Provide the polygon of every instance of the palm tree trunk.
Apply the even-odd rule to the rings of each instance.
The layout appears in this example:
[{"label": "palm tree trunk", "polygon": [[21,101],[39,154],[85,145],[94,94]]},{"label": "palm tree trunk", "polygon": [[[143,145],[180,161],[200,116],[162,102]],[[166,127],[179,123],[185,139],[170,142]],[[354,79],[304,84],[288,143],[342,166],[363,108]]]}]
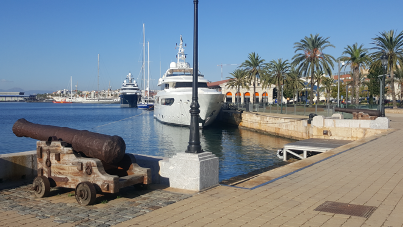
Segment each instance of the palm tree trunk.
[{"label": "palm tree trunk", "polygon": [[314,104],[313,103],[313,99],[314,99],[313,95],[314,89],[314,66],[312,63],[311,78],[311,84],[310,99],[310,105]]},{"label": "palm tree trunk", "polygon": [[359,76],[359,67],[356,67],[355,70],[355,102],[356,106],[359,106],[359,81],[360,83]]},{"label": "palm tree trunk", "polygon": [[318,105],[320,98],[320,80],[318,80],[317,83],[317,96],[316,99],[317,97],[316,102]]},{"label": "palm tree trunk", "polygon": [[252,97],[253,97],[253,104],[255,104],[255,99],[256,85],[255,87],[256,83],[256,76],[254,76],[254,84],[253,85],[254,89]]},{"label": "palm tree trunk", "polygon": [[277,103],[279,106],[281,99],[281,88],[280,81],[278,81],[277,86]]},{"label": "palm tree trunk", "polygon": [[396,109],[397,108],[396,103],[395,91],[394,84],[394,75],[392,67],[390,67],[390,71],[391,85],[390,84],[391,88],[392,92],[391,91],[393,104],[393,109]]}]

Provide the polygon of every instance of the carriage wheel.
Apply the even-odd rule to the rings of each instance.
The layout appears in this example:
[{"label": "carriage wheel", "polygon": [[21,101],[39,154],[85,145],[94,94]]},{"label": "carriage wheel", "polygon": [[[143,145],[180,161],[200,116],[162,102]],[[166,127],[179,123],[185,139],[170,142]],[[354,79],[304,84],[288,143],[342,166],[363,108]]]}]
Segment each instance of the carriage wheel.
[{"label": "carriage wheel", "polygon": [[76,199],[79,204],[84,206],[93,204],[95,202],[96,198],[96,192],[95,188],[93,184],[89,182],[82,182],[76,187],[75,196]]},{"label": "carriage wheel", "polygon": [[47,177],[43,176],[39,176],[35,178],[33,184],[34,193],[37,197],[42,198],[47,196],[48,194],[49,196],[50,188],[50,183]]}]

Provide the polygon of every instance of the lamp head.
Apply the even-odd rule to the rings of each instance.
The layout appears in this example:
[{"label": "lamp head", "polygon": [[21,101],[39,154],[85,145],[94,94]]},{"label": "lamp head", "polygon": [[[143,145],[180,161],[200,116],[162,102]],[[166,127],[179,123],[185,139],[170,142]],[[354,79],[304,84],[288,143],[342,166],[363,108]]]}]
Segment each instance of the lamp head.
[{"label": "lamp head", "polygon": [[383,67],[387,66],[388,59],[386,54],[384,51],[382,55],[380,58],[381,62],[383,66]]}]

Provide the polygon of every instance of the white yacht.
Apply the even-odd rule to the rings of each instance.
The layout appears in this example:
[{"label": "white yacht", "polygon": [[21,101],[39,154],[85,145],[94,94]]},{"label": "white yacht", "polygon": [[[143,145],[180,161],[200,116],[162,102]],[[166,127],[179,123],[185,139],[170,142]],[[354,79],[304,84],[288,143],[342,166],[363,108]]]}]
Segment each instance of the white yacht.
[{"label": "white yacht", "polygon": [[130,72],[127,76],[128,81],[126,80],[125,79],[120,90],[120,106],[123,107],[137,107],[137,104],[141,96],[141,93],[137,83],[136,82],[132,77],[133,76]]},{"label": "white yacht", "polygon": [[[184,52],[183,40],[181,35],[177,58],[177,62],[171,62],[170,67],[159,81],[158,84],[162,89],[155,95],[154,112],[154,117],[158,120],[165,123],[178,125],[189,126],[190,124],[190,107],[192,100],[192,92],[193,70],[186,61],[186,56]],[[200,106],[200,112],[199,127],[203,127],[212,123],[218,114],[224,100],[224,96],[222,93],[207,87],[208,80],[205,79],[203,75],[198,74],[198,102]]]}]

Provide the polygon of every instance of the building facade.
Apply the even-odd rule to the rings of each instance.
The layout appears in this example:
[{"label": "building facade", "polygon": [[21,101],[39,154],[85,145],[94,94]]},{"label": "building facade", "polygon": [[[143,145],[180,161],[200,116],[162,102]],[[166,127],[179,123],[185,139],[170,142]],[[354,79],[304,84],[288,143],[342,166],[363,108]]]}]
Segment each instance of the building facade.
[{"label": "building facade", "polygon": [[[237,88],[228,88],[227,85],[228,80],[223,80],[215,82],[208,83],[208,87],[222,92],[222,94],[225,94],[225,102],[232,103],[242,103],[240,104],[248,103],[252,103],[255,96],[255,103],[276,103],[276,96],[274,99],[274,92],[276,93],[275,85],[272,85],[262,89],[262,87],[258,80],[254,96],[254,89],[252,85],[249,86],[249,89],[240,87],[240,91],[238,93]],[[282,100],[285,102],[285,99]]]}]

